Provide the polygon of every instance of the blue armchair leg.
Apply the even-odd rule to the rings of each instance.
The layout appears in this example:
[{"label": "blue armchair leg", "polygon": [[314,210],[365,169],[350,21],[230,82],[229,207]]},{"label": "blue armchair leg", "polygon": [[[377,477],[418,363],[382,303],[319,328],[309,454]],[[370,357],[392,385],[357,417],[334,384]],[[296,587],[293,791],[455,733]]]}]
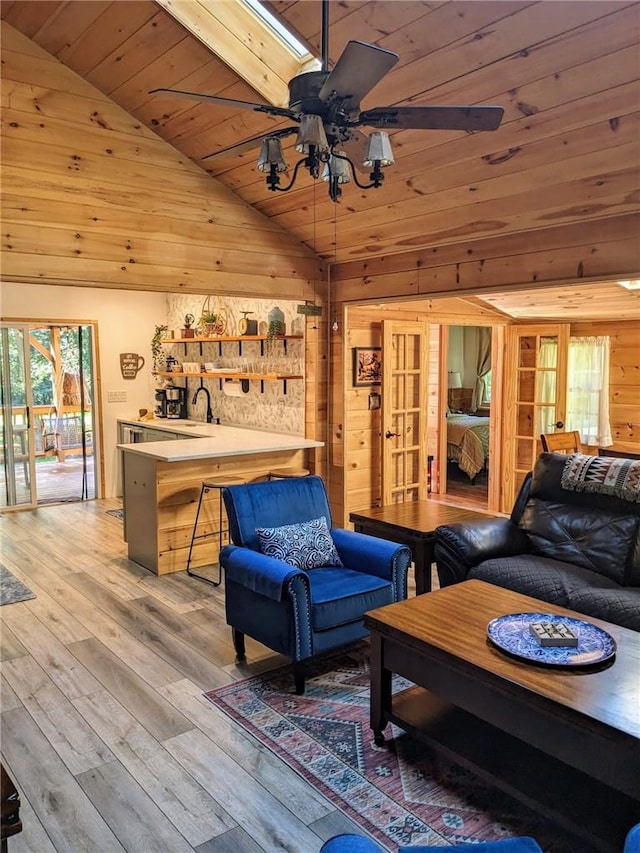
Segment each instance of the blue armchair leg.
[{"label": "blue armchair leg", "polygon": [[236,628],[232,627],[232,637],[234,648],[236,652],[236,658],[238,661],[242,661],[246,659],[245,642],[245,635]]},{"label": "blue armchair leg", "polygon": [[293,661],[293,669],[295,689],[296,695],[303,695],[305,691],[305,666],[303,661]]}]

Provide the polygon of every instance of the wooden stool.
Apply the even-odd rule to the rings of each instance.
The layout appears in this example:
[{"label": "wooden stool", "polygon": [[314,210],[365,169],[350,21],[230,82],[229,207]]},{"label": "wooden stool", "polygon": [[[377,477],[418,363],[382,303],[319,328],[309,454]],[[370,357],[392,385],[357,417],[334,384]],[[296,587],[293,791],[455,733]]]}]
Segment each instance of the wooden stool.
[{"label": "wooden stool", "polygon": [[223,536],[228,535],[228,527],[223,527],[224,513],[222,489],[228,486],[241,485],[247,482],[246,478],[234,476],[221,476],[212,478],[202,483],[201,489],[192,535],[186,567],[186,571],[189,576],[194,577],[216,586],[220,586],[222,569],[218,558],[219,573],[217,582],[194,572],[190,569],[193,547],[196,540],[205,539],[215,535],[214,532],[199,534],[197,532],[199,517],[204,497],[208,492],[215,489],[219,490],[219,525],[218,534],[219,552],[223,544]]},{"label": "wooden stool", "polygon": [[310,471],[308,469],[300,467],[284,467],[280,468],[275,468],[270,470],[267,476],[268,480],[283,478],[290,478],[305,477],[310,475]]}]

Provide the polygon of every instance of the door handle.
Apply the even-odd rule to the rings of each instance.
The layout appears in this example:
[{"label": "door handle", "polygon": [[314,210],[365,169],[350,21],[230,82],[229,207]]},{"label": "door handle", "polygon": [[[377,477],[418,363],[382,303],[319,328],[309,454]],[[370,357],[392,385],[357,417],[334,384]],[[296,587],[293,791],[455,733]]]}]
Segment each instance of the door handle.
[{"label": "door handle", "polygon": [[395,436],[396,437],[400,436],[400,434],[398,433],[392,432],[389,430],[385,433],[385,437],[388,439]]},{"label": "door handle", "polygon": [[558,429],[563,429],[565,425],[564,422],[560,421],[558,421],[553,425]]}]

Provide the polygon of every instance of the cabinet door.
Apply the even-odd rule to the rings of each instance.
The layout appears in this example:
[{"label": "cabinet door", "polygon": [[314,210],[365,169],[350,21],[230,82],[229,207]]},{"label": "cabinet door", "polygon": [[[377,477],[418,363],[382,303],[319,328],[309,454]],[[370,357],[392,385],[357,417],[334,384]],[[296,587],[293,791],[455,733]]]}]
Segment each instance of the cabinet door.
[{"label": "cabinet door", "polygon": [[158,441],[173,440],[177,438],[177,434],[166,431],[145,427],[143,430],[143,441],[146,442]]}]

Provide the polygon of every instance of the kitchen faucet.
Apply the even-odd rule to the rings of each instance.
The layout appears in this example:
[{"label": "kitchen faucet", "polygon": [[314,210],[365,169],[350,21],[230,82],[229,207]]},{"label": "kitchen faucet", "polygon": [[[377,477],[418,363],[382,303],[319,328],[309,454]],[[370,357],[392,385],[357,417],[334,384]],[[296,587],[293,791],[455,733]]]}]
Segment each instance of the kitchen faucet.
[{"label": "kitchen faucet", "polygon": [[207,388],[201,385],[196,391],[193,396],[192,401],[192,405],[196,405],[198,396],[201,391],[205,393],[207,401],[206,418],[206,423],[212,423],[213,419],[213,415],[211,407],[211,401],[210,394]]}]

